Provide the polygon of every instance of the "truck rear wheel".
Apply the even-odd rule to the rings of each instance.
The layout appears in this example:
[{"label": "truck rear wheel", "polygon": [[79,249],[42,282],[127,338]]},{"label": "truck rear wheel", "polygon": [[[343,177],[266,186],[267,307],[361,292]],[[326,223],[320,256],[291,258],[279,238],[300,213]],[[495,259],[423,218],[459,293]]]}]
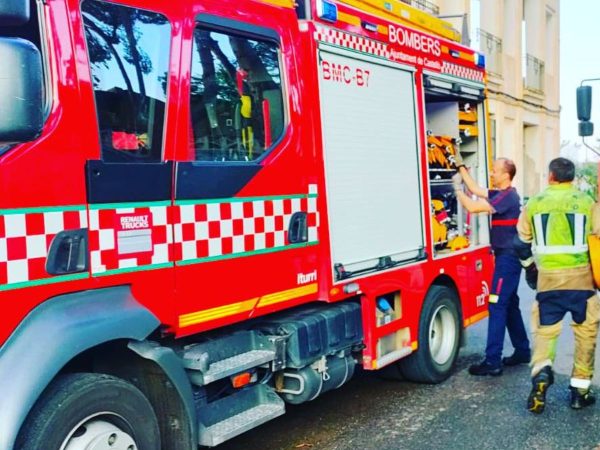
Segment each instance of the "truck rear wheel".
[{"label": "truck rear wheel", "polygon": [[136,387],[121,379],[101,374],[79,373],[61,376],[49,386],[31,412],[20,433],[17,446],[18,450],[89,450],[160,450],[160,437],[156,417],[148,400]]},{"label": "truck rear wheel", "polygon": [[417,351],[408,357],[398,362],[399,369],[403,377],[411,381],[426,383],[438,383],[448,378],[457,359],[461,332],[455,292],[446,286],[432,286],[426,296],[421,314],[418,335],[419,346]]}]

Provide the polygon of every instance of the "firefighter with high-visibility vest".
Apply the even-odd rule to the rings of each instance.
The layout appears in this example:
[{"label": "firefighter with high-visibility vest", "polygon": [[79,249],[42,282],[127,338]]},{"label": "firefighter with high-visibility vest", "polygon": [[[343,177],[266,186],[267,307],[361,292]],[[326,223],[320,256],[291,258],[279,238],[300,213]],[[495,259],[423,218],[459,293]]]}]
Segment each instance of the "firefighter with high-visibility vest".
[{"label": "firefighter with high-visibility vest", "polygon": [[[489,299],[489,315],[487,341],[484,360],[469,367],[469,374],[479,376],[497,376],[502,374],[503,366],[512,366],[530,362],[530,346],[519,305],[519,298],[517,293],[521,271],[521,264],[513,246],[514,239],[517,235],[516,226],[520,210],[520,198],[512,184],[516,169],[514,162],[505,158],[499,158],[493,162],[491,177],[493,188],[489,190],[478,185],[461,162],[457,152],[458,159],[455,163],[458,172],[453,178],[454,186],[457,200],[471,213],[486,212],[492,215],[491,228],[491,244],[495,258],[495,267]],[[505,330],[507,330],[514,348],[514,353],[510,356],[502,358]],[[473,199],[463,191],[462,181],[471,192],[479,198]]]},{"label": "firefighter with high-visibility vest", "polygon": [[571,312],[575,343],[574,361],[570,383],[570,404],[573,409],[579,409],[593,404],[596,400],[590,389],[594,368],[594,356],[600,316],[600,301],[596,293],[590,263],[587,241],[588,235],[600,231],[600,216],[592,213],[595,208],[592,198],[580,191],[572,184],[575,174],[575,165],[567,158],[556,158],[550,162],[548,179],[549,185],[544,191],[530,199],[520,215],[518,226],[519,239],[515,243],[523,265],[529,273],[534,273],[537,266],[537,295],[532,311],[532,332],[534,339],[532,362],[532,388],[527,403],[528,411],[539,414],[544,410],[547,390],[554,381],[552,368],[557,342],[562,326],[562,320],[567,312]]}]

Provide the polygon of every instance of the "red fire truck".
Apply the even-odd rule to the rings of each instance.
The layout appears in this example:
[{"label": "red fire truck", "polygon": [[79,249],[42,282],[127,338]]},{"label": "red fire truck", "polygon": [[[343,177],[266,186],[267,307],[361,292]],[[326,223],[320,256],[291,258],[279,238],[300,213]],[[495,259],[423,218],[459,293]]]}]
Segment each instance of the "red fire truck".
[{"label": "red fire truck", "polygon": [[301,404],[344,384],[359,366],[370,371],[389,366],[411,380],[436,384],[451,374],[465,327],[485,317],[492,265],[487,216],[469,215],[456,202],[450,177],[455,173],[451,157],[459,152],[480,184],[488,183],[488,153],[483,56],[459,44],[450,25],[396,0],[170,0],[1,0],[0,13],[0,449],[187,449],[216,445],[284,413],[286,403]]}]

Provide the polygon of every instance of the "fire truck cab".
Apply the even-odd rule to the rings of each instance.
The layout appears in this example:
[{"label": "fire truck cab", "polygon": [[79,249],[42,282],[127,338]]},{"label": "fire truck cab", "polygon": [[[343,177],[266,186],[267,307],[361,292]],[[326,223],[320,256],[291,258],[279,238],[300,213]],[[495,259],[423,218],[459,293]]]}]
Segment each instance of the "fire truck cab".
[{"label": "fire truck cab", "polygon": [[445,22],[396,0],[170,0],[1,0],[0,5],[0,433],[0,450],[109,448],[186,450],[202,446],[215,446],[284,413],[286,405],[310,401],[350,380],[357,367],[375,371],[388,366],[410,380],[437,384],[450,376],[466,327],[486,316],[492,266],[487,215],[467,214],[456,200],[451,178],[456,171],[452,161],[459,154],[480,184],[487,185],[489,152],[483,56],[458,43],[459,35]]}]

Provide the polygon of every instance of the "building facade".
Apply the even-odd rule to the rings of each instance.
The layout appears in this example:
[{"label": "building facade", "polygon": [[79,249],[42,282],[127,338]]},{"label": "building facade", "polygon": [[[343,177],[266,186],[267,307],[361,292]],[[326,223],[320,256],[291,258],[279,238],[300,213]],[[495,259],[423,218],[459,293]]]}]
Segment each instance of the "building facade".
[{"label": "building facade", "polygon": [[559,0],[411,0],[411,5],[438,15],[452,23],[456,29],[463,32],[463,42],[485,54],[488,73],[489,105],[491,116],[490,131],[494,156],[512,158],[517,166],[516,186],[523,197],[529,197],[545,186],[548,162],[560,154],[559,93]]}]

